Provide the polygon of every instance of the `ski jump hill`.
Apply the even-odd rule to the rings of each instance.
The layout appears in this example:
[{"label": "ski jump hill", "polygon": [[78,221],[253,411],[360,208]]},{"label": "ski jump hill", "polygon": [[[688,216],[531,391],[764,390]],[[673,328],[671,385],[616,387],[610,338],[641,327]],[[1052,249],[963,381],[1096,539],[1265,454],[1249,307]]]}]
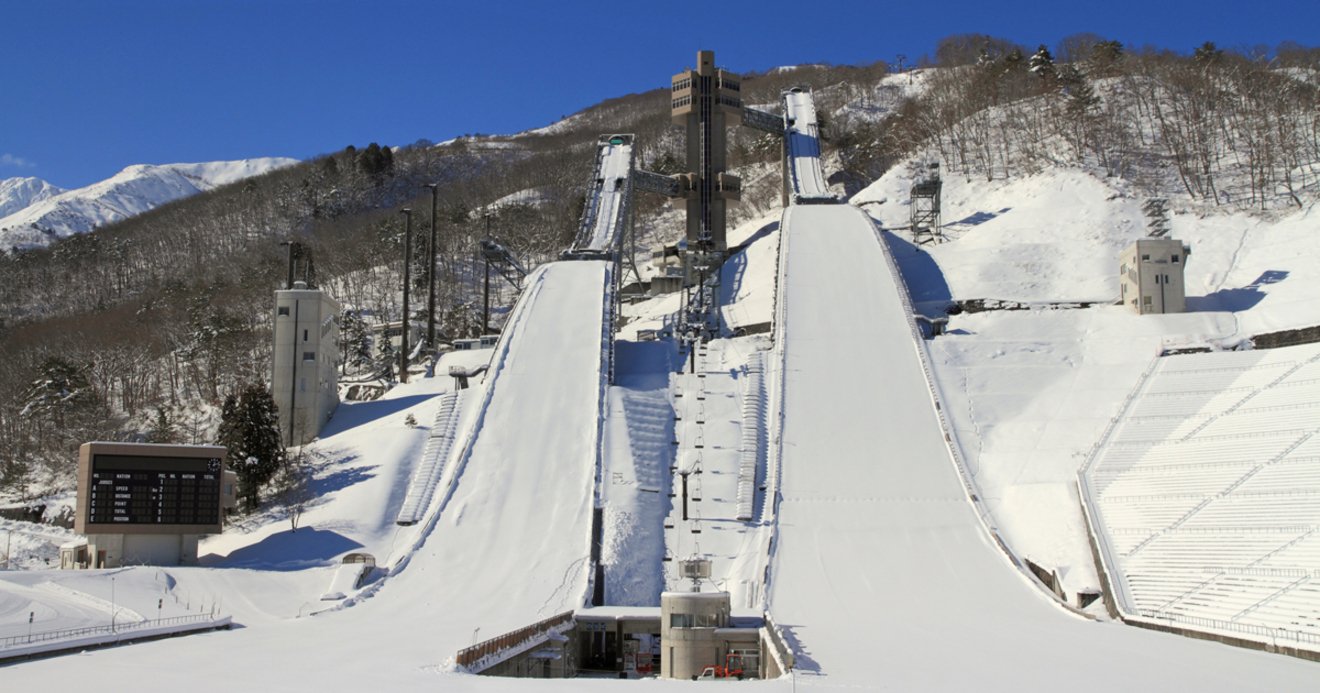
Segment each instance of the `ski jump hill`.
[{"label": "ski jump hill", "polygon": [[1112,691],[1123,687],[1212,691],[1265,685],[1263,679],[1278,676],[1278,685],[1289,689],[1320,677],[1306,662],[1263,661],[1263,655],[1087,620],[1046,597],[998,540],[956,453],[929,371],[928,358],[903,284],[889,250],[869,216],[849,204],[819,204],[823,190],[815,136],[809,94],[787,94],[786,117],[795,202],[782,217],[775,347],[779,489],[775,548],[771,566],[769,611],[794,648],[798,684],[819,677],[821,685],[875,687],[891,690],[1009,690],[1013,681],[1074,690]]},{"label": "ski jump hill", "polygon": [[[1320,671],[1313,663],[1107,623],[1070,611],[1040,589],[1001,542],[958,458],[906,291],[880,231],[865,213],[827,193],[809,92],[785,98],[786,161],[791,161],[792,201],[781,218],[774,347],[767,369],[773,537],[758,558],[766,563],[768,612],[793,651],[796,668],[781,680],[743,683],[775,690],[861,688],[907,691],[951,690],[1010,691],[1041,687],[1071,690],[1303,691],[1320,686]],[[453,665],[454,653],[473,643],[585,605],[593,589],[592,524],[613,348],[617,248],[630,197],[631,139],[601,144],[595,184],[570,258],[534,270],[494,350],[485,383],[470,390],[471,409],[454,420],[451,449],[413,480],[419,503],[414,539],[387,576],[328,614],[0,669],[7,686],[26,689],[64,678],[100,681],[112,690],[342,690],[351,687],[501,691],[533,687],[567,691],[590,686],[694,686],[702,683],[557,680],[531,682],[465,675]]]}]

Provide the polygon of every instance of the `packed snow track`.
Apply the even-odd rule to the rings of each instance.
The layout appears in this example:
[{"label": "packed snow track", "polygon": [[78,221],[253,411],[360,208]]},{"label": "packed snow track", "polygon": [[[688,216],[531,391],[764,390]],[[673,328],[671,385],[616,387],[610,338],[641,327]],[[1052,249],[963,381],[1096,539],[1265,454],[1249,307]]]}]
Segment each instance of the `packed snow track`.
[{"label": "packed snow track", "polygon": [[633,166],[633,141],[631,135],[604,136],[598,146],[594,177],[589,190],[587,204],[582,217],[578,234],[570,254],[603,254],[612,251],[618,243],[626,219],[631,198],[631,173]]},{"label": "packed snow track", "polygon": [[781,472],[777,538],[770,576],[770,611],[796,653],[797,685],[882,687],[888,690],[1020,690],[1022,685],[1078,691],[1149,690],[1301,690],[1320,684],[1320,670],[1312,663],[1086,619],[1062,609],[1031,584],[993,541],[969,499],[967,488],[951,457],[924,370],[924,345],[915,337],[911,313],[884,244],[867,215],[850,205],[790,207],[782,219],[777,356],[783,429],[778,433]]},{"label": "packed snow track", "polygon": [[785,154],[793,201],[800,204],[835,203],[839,198],[829,191],[820,160],[820,148],[818,124],[811,90],[798,88],[783,92],[782,97],[785,122]]}]

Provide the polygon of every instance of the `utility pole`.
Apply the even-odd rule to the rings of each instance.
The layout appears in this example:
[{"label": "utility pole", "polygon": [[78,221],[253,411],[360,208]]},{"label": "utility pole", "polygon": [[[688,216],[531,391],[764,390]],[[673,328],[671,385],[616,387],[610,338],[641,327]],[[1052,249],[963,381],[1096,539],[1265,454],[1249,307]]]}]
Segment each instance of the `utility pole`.
[{"label": "utility pole", "polygon": [[408,333],[409,329],[409,300],[411,251],[411,208],[403,208],[400,213],[405,216],[405,239],[403,285],[403,306],[401,348],[399,356],[400,372],[399,378],[401,384],[407,383],[407,365],[409,345]]},{"label": "utility pole", "polygon": [[433,353],[436,349],[435,332],[435,284],[437,232],[437,184],[432,183],[422,186],[430,189],[432,205],[431,213],[428,272],[428,293],[427,346]]},{"label": "utility pole", "polygon": [[[483,307],[483,321],[480,336],[484,336],[489,330],[490,300],[490,262],[489,258],[485,256],[483,248],[483,257],[485,257],[484,298]],[[486,229],[486,240],[491,239],[490,230],[491,212],[488,211],[484,213]]]},{"label": "utility pole", "polygon": [[903,72],[903,64],[907,56],[903,54],[898,54],[896,57],[899,63],[898,72],[901,73]]}]

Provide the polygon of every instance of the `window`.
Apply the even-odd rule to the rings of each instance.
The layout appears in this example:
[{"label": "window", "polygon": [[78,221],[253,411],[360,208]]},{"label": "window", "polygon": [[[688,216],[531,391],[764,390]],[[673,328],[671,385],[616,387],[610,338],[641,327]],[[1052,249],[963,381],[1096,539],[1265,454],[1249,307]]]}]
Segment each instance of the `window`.
[{"label": "window", "polygon": [[1144,305],[1148,306],[1152,305],[1152,297],[1150,296],[1143,296],[1143,301],[1142,301]]},{"label": "window", "polygon": [[305,392],[306,390],[306,380],[304,377],[301,381],[301,385],[300,387],[301,391]]},{"label": "window", "polygon": [[308,330],[305,329],[303,332],[303,340],[304,342],[308,341]]},{"label": "window", "polygon": [[719,627],[719,614],[698,614],[696,617],[696,627]]},{"label": "window", "polygon": [[315,351],[310,352],[303,352],[303,361],[316,361]]},{"label": "window", "polygon": [[1148,254],[1144,254],[1140,257],[1142,261],[1149,261],[1150,259],[1150,255]]},{"label": "window", "polygon": [[694,614],[671,614],[671,628],[691,628],[695,626]]},{"label": "window", "polygon": [[1171,262],[1175,264],[1179,263],[1180,259],[1179,255],[1175,254],[1171,256]]},{"label": "window", "polygon": [[290,314],[289,307],[286,306],[278,307],[277,314],[283,316],[287,316]]}]

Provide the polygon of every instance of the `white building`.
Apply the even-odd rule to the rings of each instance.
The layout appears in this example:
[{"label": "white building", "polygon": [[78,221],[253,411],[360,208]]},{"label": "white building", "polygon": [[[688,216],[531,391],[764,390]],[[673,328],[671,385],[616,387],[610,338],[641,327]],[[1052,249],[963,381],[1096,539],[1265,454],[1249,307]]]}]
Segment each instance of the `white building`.
[{"label": "white building", "polygon": [[1136,241],[1120,254],[1120,296],[1122,303],[1140,314],[1178,313],[1185,312],[1185,297],[1184,268],[1191,249],[1178,240],[1161,238],[1157,239],[1144,239]]},{"label": "white building", "polygon": [[339,325],[340,305],[321,290],[308,290],[304,282],[295,282],[294,289],[275,291],[275,314],[272,364],[272,393],[279,412],[282,440],[287,445],[301,445],[315,438],[338,405],[337,380],[339,353]]}]

